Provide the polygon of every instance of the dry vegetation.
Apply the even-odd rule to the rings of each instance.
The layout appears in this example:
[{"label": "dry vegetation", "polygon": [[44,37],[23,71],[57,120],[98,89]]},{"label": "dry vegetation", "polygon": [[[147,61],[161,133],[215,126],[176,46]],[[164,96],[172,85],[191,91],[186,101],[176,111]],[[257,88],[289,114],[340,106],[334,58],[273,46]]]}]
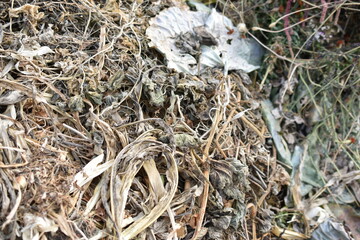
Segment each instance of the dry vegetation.
[{"label": "dry vegetation", "polygon": [[[169,70],[162,55],[150,48],[145,34],[150,19],[169,6],[187,6],[179,1],[97,1],[93,0],[39,1],[0,1],[0,239],[201,239],[267,239],[279,237],[306,238],[314,228],[305,217],[304,199],[318,199],[339,194],[326,183],[337,176],[338,182],[331,187],[342,186],[354,193],[359,185],[350,180],[359,179],[359,149],[355,146],[359,138],[359,49],[360,35],[349,28],[349,22],[360,18],[352,13],[360,10],[358,4],[350,1],[341,1],[323,6],[321,0],[311,4],[304,1],[242,1],[218,1],[213,3],[236,23],[242,22],[249,23],[250,35],[255,35],[269,50],[261,70],[249,75],[238,70],[225,75],[221,69],[210,69],[199,77]],[[298,171],[291,172],[291,167],[281,162],[262,115],[260,102],[261,98],[270,98],[275,105],[284,136],[292,153],[299,146],[317,150],[310,160],[318,169],[317,175],[324,183],[302,197],[299,193]],[[266,26],[288,13],[301,10],[301,14],[278,24],[273,33],[265,31]],[[339,25],[343,31],[332,33],[332,38],[315,38],[316,30],[326,26],[329,32]],[[359,206],[359,195],[351,204]],[[285,206],[287,201],[294,203],[291,208]]]}]

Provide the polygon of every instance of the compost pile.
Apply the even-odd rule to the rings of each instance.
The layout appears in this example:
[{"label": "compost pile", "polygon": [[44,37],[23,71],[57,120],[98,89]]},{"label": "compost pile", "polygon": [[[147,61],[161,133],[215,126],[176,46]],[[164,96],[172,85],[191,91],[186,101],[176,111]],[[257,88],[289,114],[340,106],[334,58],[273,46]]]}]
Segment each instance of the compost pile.
[{"label": "compost pile", "polygon": [[[217,64],[201,66],[189,64],[191,72],[169,66],[164,53],[151,43],[147,31],[152,21],[164,10],[174,8],[189,12],[191,7],[179,1],[70,1],[18,1],[1,1],[0,19],[0,239],[202,239],[255,239],[262,237],[281,236],[286,230],[279,227],[274,229],[274,215],[283,206],[290,181],[289,168],[277,161],[279,157],[268,130],[262,117],[261,106],[266,110],[267,102],[263,103],[255,73],[252,78],[246,69],[237,69],[236,64],[227,69],[227,63],[221,63],[222,52],[216,58]],[[173,41],[193,60],[199,60],[200,46],[192,44],[193,36],[185,34]],[[304,238],[309,234],[307,222],[300,217],[293,221],[293,227],[305,233],[294,236]],[[242,39],[248,38],[237,29],[226,29],[224,33]],[[251,71],[259,67],[253,65]]]}]

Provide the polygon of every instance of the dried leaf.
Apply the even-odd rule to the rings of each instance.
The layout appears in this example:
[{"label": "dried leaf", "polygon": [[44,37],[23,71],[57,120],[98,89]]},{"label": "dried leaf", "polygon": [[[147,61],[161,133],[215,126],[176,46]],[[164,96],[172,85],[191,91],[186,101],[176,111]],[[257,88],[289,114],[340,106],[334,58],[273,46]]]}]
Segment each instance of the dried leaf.
[{"label": "dried leaf", "polygon": [[[226,70],[232,70],[239,69],[250,72],[258,68],[263,54],[263,49],[254,39],[242,39],[238,30],[227,17],[223,16],[213,9],[209,15],[207,12],[195,12],[183,10],[173,7],[162,11],[158,16],[150,20],[150,26],[147,30],[146,34],[151,39],[150,46],[155,47],[166,56],[169,68],[173,68],[180,72],[190,73],[191,75],[199,74],[198,70],[202,71],[207,67],[222,67],[226,66]],[[211,45],[218,41],[217,46],[208,47],[204,42],[204,36],[216,36],[216,38],[212,37]],[[234,34],[228,35],[228,29],[234,29]],[[195,53],[200,50],[198,46],[202,45],[200,54]],[[182,47],[180,49],[177,42],[180,42]],[[206,39],[211,39],[211,37],[206,37]],[[200,28],[204,29],[199,32]],[[199,37],[196,33],[200,33]]]},{"label": "dried leaf", "polygon": [[46,217],[42,217],[34,215],[30,213],[25,213],[23,219],[25,225],[22,231],[22,239],[27,240],[39,240],[41,235],[44,233],[49,232],[55,233],[58,229],[58,225],[52,220]]},{"label": "dried leaf", "polygon": [[109,161],[105,163],[101,164],[99,164],[103,161],[104,157],[104,154],[101,154],[90,161],[83,169],[83,170],[76,174],[73,181],[70,189],[70,193],[74,192],[77,188],[80,188],[111,167],[113,163],[113,161]]},{"label": "dried leaf", "polygon": [[22,46],[17,52],[20,56],[32,58],[37,56],[41,56],[49,53],[53,53],[55,52],[48,47],[49,46],[44,46],[34,49],[30,49],[26,47]]}]

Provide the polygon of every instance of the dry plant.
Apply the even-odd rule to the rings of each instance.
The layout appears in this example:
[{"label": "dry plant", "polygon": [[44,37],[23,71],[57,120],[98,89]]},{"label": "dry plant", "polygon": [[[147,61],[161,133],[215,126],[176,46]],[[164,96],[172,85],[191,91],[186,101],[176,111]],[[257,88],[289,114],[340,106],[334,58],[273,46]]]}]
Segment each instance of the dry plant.
[{"label": "dry plant", "polygon": [[[97,1],[93,0],[39,1],[3,1],[0,13],[0,191],[0,239],[131,239],[135,238],[144,239],[255,239],[268,236],[273,226],[274,213],[284,205],[285,186],[290,184],[290,175],[277,160],[277,153],[270,140],[270,136],[261,116],[258,89],[267,83],[256,83],[256,75],[252,78],[240,71],[224,73],[218,69],[210,69],[199,77],[176,72],[165,67],[163,55],[149,48],[145,33],[149,20],[165,8],[173,5],[186,6],[179,1]],[[269,68],[264,78],[273,76],[271,68],[283,60],[290,77],[297,76],[297,70],[308,65],[276,50],[274,42],[270,49],[282,58],[269,58]],[[236,6],[225,10],[236,9],[245,21],[246,3],[242,9]],[[277,235],[293,233],[279,225]],[[338,8],[330,4],[325,11],[336,14]],[[355,6],[344,3],[341,8]],[[290,83],[282,93],[289,91]]]},{"label": "dry plant", "polygon": [[[275,173],[276,163],[265,146],[265,139],[269,136],[261,118],[257,102],[243,83],[246,74],[234,72],[225,77],[219,70],[210,70],[200,77],[176,73],[165,67],[162,56],[147,47],[145,32],[149,19],[171,3],[157,3],[137,1],[109,2],[84,1],[34,2],[30,4],[20,1],[4,3],[1,12],[1,94],[0,98],[1,112],[1,215],[1,239],[14,239],[20,236],[24,239],[54,238],[89,239],[131,239],[137,237],[148,239],[200,238],[206,234],[211,238],[231,236],[252,236],[247,232],[246,205],[262,197],[256,211],[266,208],[265,199],[270,194],[273,184],[283,185]],[[255,235],[259,228],[253,215],[250,228]]]}]

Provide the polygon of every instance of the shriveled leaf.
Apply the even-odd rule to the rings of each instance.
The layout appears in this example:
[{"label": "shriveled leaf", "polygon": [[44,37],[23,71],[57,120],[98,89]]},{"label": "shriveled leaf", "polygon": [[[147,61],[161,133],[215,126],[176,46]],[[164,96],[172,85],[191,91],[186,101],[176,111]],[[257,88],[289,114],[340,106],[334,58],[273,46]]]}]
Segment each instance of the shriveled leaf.
[{"label": "shriveled leaf", "polygon": [[73,111],[80,112],[82,112],[85,106],[84,102],[81,96],[78,95],[78,96],[71,97],[68,104],[69,108]]}]

